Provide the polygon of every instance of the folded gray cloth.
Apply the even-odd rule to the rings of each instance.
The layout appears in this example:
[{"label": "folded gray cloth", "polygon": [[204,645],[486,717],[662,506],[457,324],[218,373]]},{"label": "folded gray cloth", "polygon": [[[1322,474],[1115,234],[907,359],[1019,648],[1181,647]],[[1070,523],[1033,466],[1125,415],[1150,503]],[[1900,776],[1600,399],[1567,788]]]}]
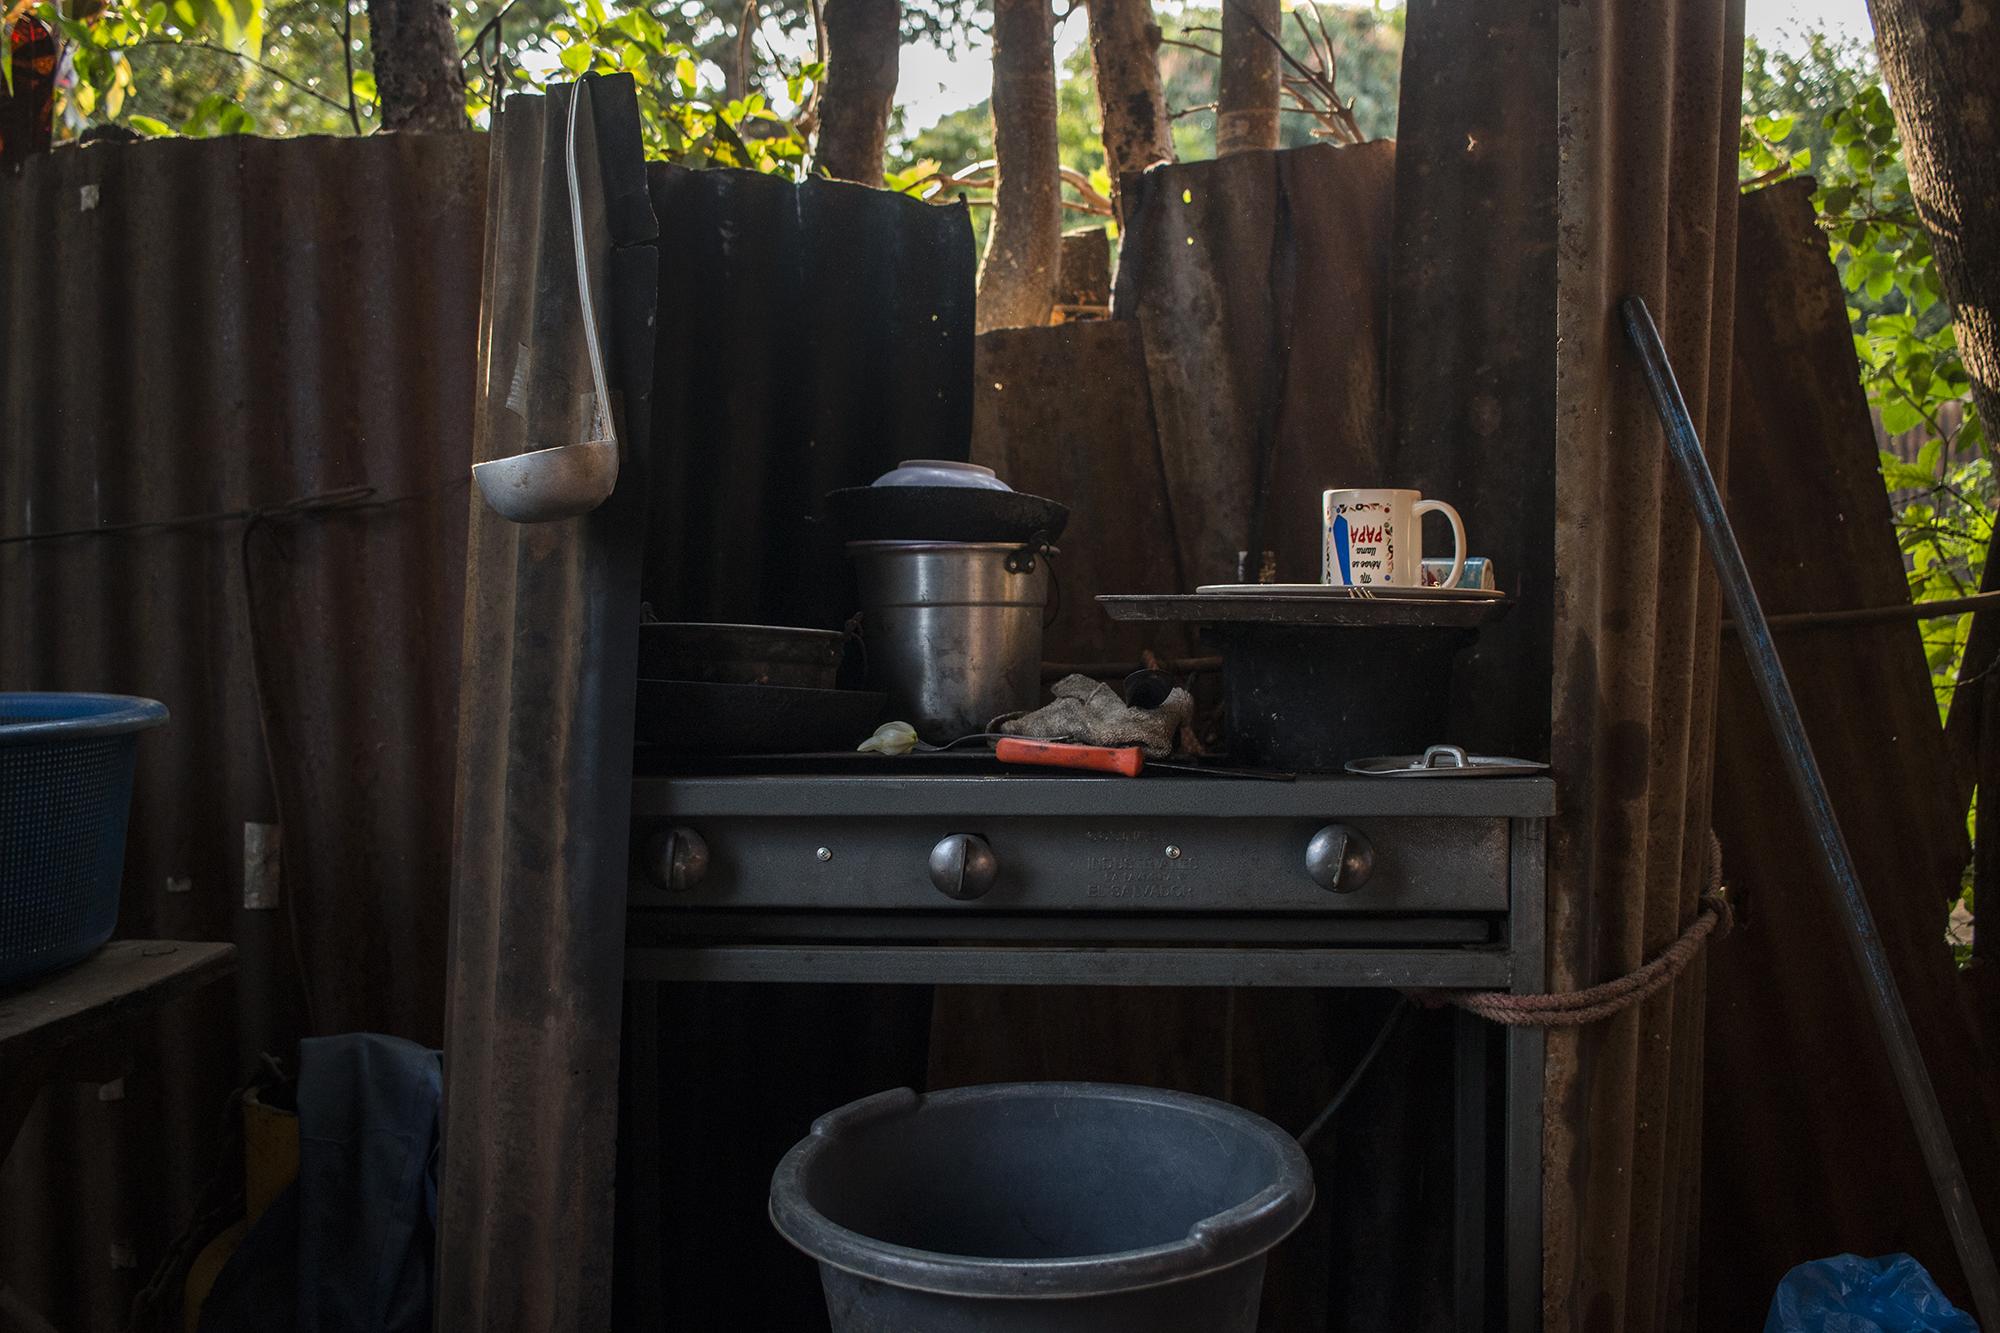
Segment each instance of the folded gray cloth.
[{"label": "folded gray cloth", "polygon": [[995,729],[1005,734],[1045,740],[1064,740],[1085,744],[1119,747],[1140,746],[1149,758],[1164,759],[1172,755],[1178,734],[1193,714],[1193,700],[1184,688],[1174,687],[1159,708],[1147,709],[1128,706],[1116,688],[1080,674],[1072,674],[1053,685],[1054,702],[1037,710],[999,722]]}]

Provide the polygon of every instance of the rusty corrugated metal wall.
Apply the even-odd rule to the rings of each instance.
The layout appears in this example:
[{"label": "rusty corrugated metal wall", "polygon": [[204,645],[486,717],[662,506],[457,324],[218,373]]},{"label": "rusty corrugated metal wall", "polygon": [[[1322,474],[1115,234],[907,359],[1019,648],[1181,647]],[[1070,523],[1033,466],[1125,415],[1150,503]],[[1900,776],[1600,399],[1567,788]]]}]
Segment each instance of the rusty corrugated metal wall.
[{"label": "rusty corrugated metal wall", "polygon": [[[1665,455],[1663,436],[1614,313],[1620,297],[1643,295],[1659,322],[1692,414],[1719,472],[1727,438],[1742,31],[1742,0],[1587,0],[1562,5],[1557,16],[1557,309],[1552,762],[1563,795],[1551,842],[1551,981],[1567,989],[1618,977],[1669,944],[1692,918],[1706,878],[1719,602],[1687,496]],[[1704,968],[1699,958],[1674,986],[1613,1020],[1550,1039],[1545,1281],[1549,1329],[1691,1328],[1698,1200]]]},{"label": "rusty corrugated metal wall", "polygon": [[[1518,530],[1496,534],[1503,582],[1518,584],[1522,603],[1497,632],[1482,636],[1460,699],[1487,744],[1532,753],[1547,744],[1563,796],[1551,849],[1551,984],[1564,989],[1620,976],[1669,942],[1692,916],[1705,865],[1718,606],[1693,523],[1614,316],[1615,300],[1636,291],[1653,305],[1712,453],[1725,441],[1742,16],[1740,0],[1496,0],[1480,5],[1414,0],[1409,8],[1401,116],[1388,401],[1399,447],[1426,488],[1445,491],[1461,506],[1514,514]],[[1697,1200],[1702,974],[1698,963],[1673,990],[1609,1022],[1550,1039],[1544,1309],[1550,1330],[1689,1327]],[[1548,712],[1530,686],[1554,677]]]},{"label": "rusty corrugated metal wall", "polygon": [[[474,444],[479,461],[581,442],[577,404],[586,354],[574,254],[585,251],[621,457],[615,490],[598,508],[574,517],[533,524],[509,523],[472,495],[469,521],[454,856],[435,1329],[593,1330],[610,1327],[620,1039],[641,559],[644,544],[658,261],[632,79],[621,74],[508,100],[495,121]],[[584,237],[574,243],[564,163],[570,97],[577,96],[574,160]]]},{"label": "rusty corrugated metal wall", "polygon": [[[1700,1307],[1705,1328],[1745,1327],[1759,1319],[1779,1278],[1794,1262],[1835,1253],[1913,1253],[1961,1305],[1969,1303],[1954,1249],[1841,927],[1814,863],[1814,838],[1789,784],[1772,780],[1783,762],[1742,655],[1731,642],[1723,656],[1718,720],[1716,825],[1727,849],[1739,927],[1709,963]],[[1943,927],[1970,855],[1963,798],[1952,776],[1918,621],[1902,620],[1787,631],[1777,641],[1903,999],[1989,1234],[2000,1225],[2000,1052],[1975,1018],[1974,975],[1955,968]],[[1909,592],[1839,280],[1811,203],[1811,183],[1800,179],[1760,190],[1742,201],[1732,418],[1730,509],[1765,610],[1772,615],[1907,604]]]},{"label": "rusty corrugated metal wall", "polygon": [[[67,1330],[120,1327],[130,1297],[188,1216],[213,1164],[223,1100],[261,1050],[285,1050],[307,1024],[291,935],[294,918],[319,1031],[372,1029],[440,1042],[465,511],[486,161],[483,135],[268,141],[243,138],[96,146],[31,160],[0,194],[0,539],[263,509],[254,526],[232,517],[0,545],[0,688],[113,690],[163,699],[173,723],[142,740],[120,923],[121,935],[234,940],[243,959],[235,981],[181,1004],[140,1040],[122,1100],[102,1101],[95,1087],[57,1089],[43,1100],[0,1174],[0,1278]],[[282,905],[244,907],[244,829],[248,823],[283,823]],[[283,512],[289,501],[359,487],[347,507]]]}]

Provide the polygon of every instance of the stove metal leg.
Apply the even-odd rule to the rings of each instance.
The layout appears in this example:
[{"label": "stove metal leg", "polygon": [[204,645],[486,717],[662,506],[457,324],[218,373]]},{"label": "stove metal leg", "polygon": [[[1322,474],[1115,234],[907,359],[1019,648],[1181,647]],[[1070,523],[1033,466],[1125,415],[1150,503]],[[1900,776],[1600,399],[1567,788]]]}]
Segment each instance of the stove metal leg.
[{"label": "stove metal leg", "polygon": [[1454,1325],[1461,1333],[1482,1333],[1487,1327],[1488,1292],[1486,1254],[1489,1219],[1487,1176],[1487,1143],[1491,1090],[1487,1076],[1488,1024],[1465,1010],[1454,1010],[1454,1152],[1455,1160],[1453,1245]]},{"label": "stove metal leg", "polygon": [[[1505,1123],[1505,1239],[1508,1333],[1534,1333],[1542,1327],[1543,1139],[1543,1086],[1547,1030],[1536,1027],[1511,1027],[1506,1030]],[[1513,992],[1536,993],[1546,990],[1544,894],[1545,851],[1544,826],[1540,821],[1514,820],[1512,834],[1513,888],[1509,935],[1514,964]]]}]

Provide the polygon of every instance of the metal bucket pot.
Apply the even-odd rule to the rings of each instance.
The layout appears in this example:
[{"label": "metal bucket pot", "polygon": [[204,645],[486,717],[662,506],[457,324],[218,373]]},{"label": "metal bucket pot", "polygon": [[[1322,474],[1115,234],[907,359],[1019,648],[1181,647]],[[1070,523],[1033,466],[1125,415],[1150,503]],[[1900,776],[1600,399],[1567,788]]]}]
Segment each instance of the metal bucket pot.
[{"label": "metal bucket pot", "polygon": [[1313,1178],[1304,1152],[1283,1130],[1248,1111],[1202,1097],[1156,1089],[1089,1083],[1030,1083],[961,1088],[920,1096],[907,1089],[879,1094],[824,1116],[781,1163],[773,1179],[769,1213],[781,1235],[819,1262],[833,1330],[840,1333],[1254,1333],[1267,1253],[1304,1219],[1313,1202]]},{"label": "metal bucket pot", "polygon": [[872,687],[889,693],[891,714],[911,723],[925,741],[941,744],[982,731],[999,715],[1033,708],[1039,701],[1044,609],[1049,597],[1050,567],[1045,554],[1011,543],[853,542],[847,548],[856,564],[861,597],[862,635]]}]

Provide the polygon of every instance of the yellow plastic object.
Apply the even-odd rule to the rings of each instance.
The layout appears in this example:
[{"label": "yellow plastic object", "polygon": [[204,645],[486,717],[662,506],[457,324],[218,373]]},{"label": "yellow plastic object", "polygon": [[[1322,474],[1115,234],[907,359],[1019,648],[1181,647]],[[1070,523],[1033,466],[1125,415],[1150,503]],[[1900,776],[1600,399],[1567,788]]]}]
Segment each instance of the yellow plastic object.
[{"label": "yellow plastic object", "polygon": [[246,1217],[253,1226],[281,1192],[297,1178],[300,1164],[300,1136],[297,1112],[272,1107],[259,1100],[253,1090],[243,1100]]},{"label": "yellow plastic object", "polygon": [[197,1333],[202,1309],[220,1273],[247,1233],[248,1223],[240,1219],[217,1235],[201,1250],[190,1265],[184,1288],[184,1333]]},{"label": "yellow plastic object", "polygon": [[268,1105],[252,1089],[242,1100],[246,1218],[234,1223],[212,1239],[192,1261],[184,1287],[184,1330],[196,1333],[202,1308],[222,1270],[251,1227],[284,1190],[298,1177],[300,1157],[298,1114]]}]

